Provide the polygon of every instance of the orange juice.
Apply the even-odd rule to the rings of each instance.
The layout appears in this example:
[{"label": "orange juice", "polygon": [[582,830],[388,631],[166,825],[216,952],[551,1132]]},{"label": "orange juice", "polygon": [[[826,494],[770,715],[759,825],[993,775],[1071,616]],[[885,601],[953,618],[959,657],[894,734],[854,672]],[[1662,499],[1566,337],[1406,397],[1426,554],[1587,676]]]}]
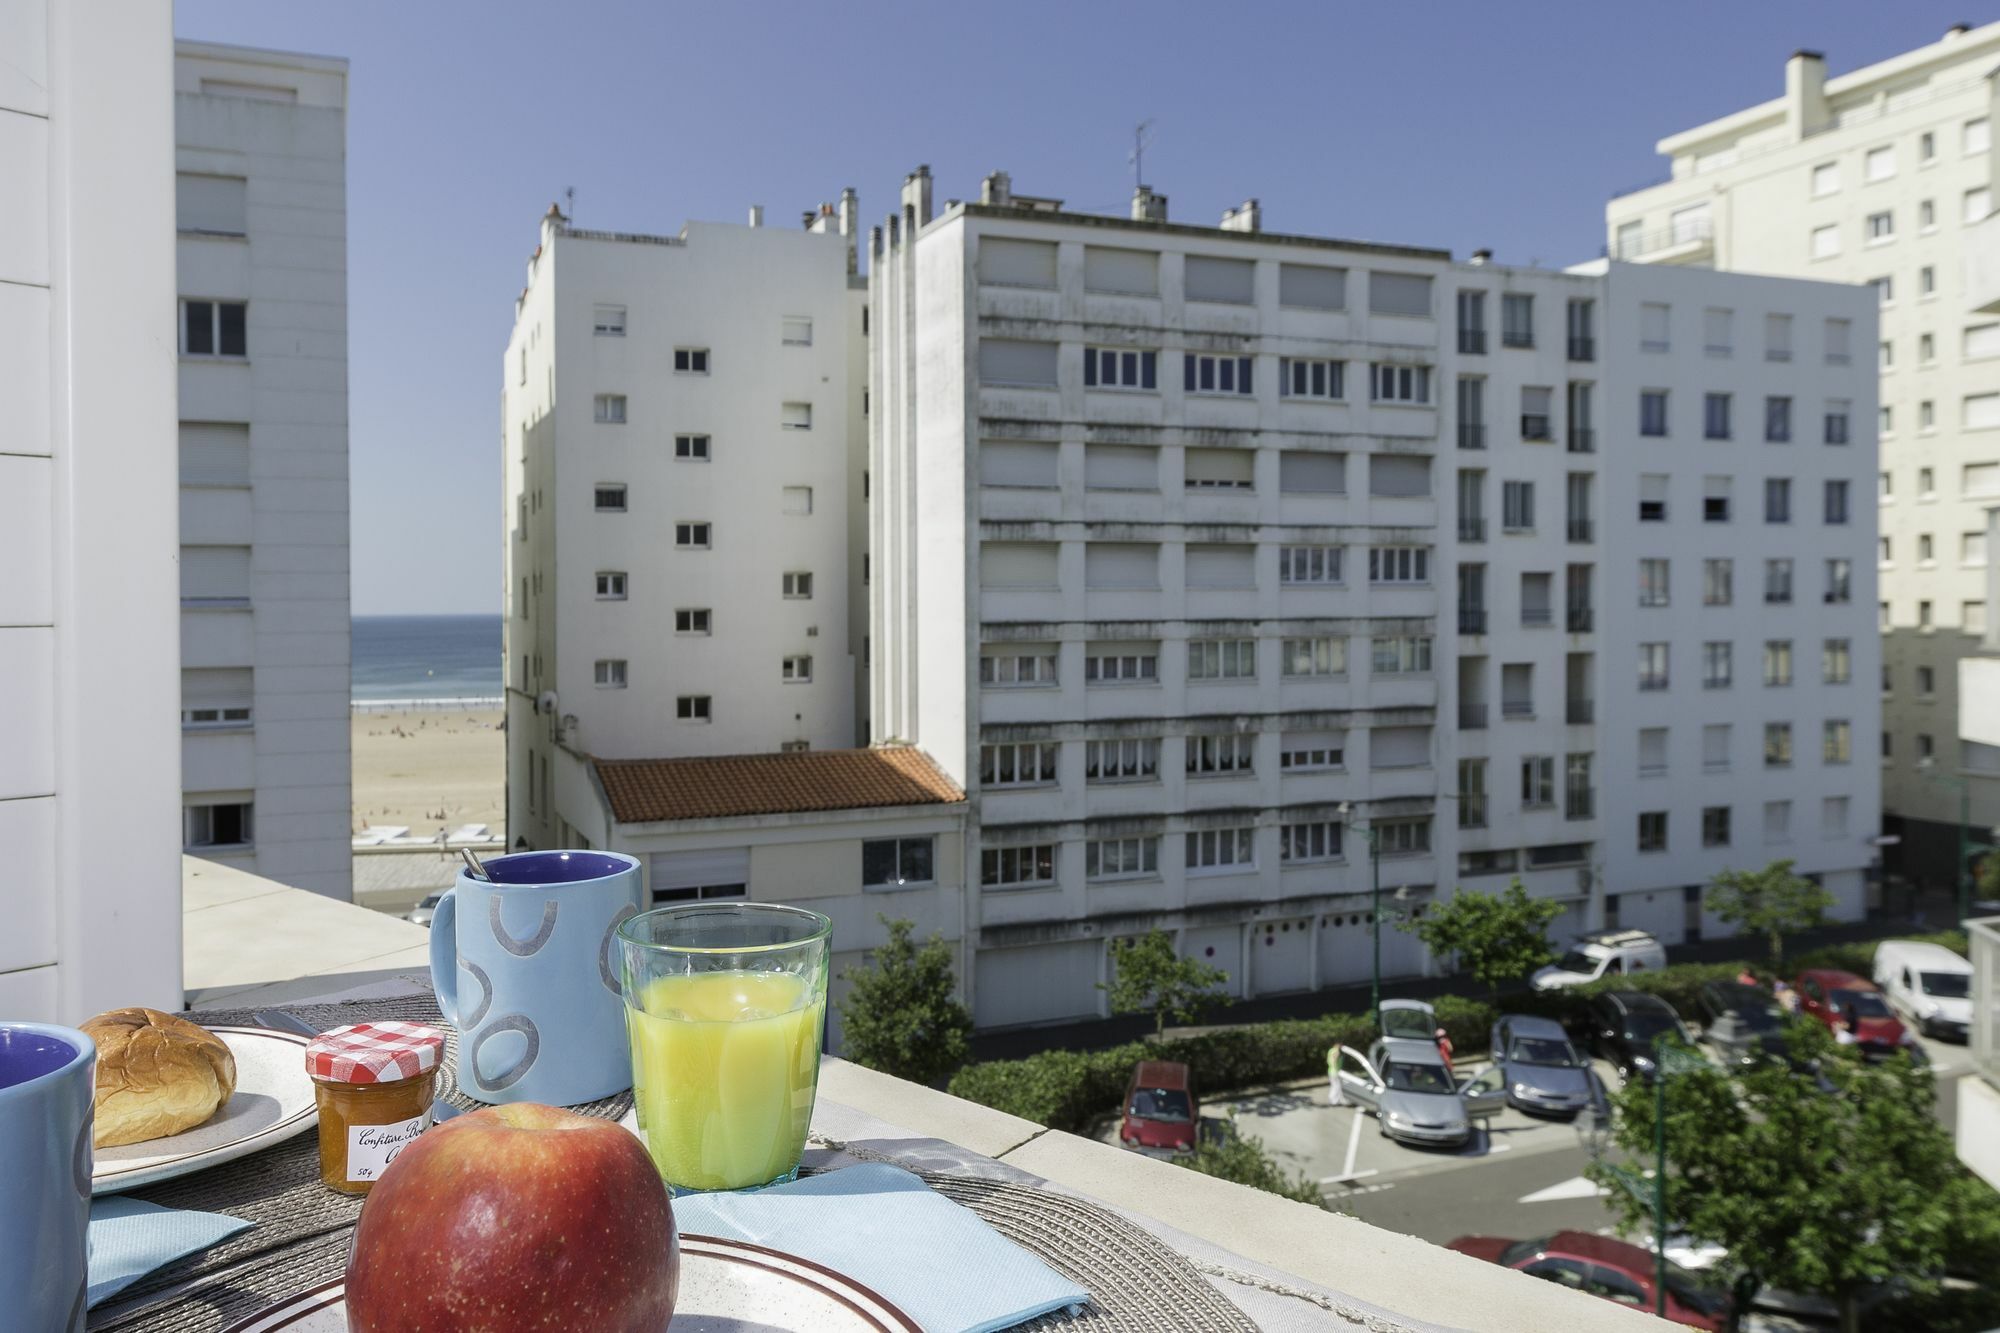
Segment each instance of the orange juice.
[{"label": "orange juice", "polygon": [[633,1057],[635,1111],[642,1136],[665,1181],[678,1189],[717,1190],[762,1186],[792,1176],[800,1160],[816,1089],[825,996],[789,973],[719,972],[653,978],[640,992],[643,1008],[627,1007]]}]

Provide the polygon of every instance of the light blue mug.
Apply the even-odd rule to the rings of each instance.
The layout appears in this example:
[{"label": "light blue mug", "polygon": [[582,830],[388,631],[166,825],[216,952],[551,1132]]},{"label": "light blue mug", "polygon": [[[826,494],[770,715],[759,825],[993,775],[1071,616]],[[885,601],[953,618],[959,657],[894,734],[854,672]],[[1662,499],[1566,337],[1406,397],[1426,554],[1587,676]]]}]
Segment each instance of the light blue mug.
[{"label": "light blue mug", "polygon": [[0,1022],[0,1322],[9,1327],[79,1333],[85,1328],[87,1280],[87,1227],[91,1195],[95,1044],[86,1034],[69,1028],[22,1022]]},{"label": "light blue mug", "polygon": [[442,1015],[459,1029],[458,1084],[469,1096],[490,1104],[532,1101],[567,1107],[608,1097],[631,1087],[632,1073],[616,959],[615,929],[642,909],[643,883],[638,861],[627,855],[594,851],[546,851],[514,854],[484,861],[488,881],[463,872],[434,908],[430,947],[431,977]]}]

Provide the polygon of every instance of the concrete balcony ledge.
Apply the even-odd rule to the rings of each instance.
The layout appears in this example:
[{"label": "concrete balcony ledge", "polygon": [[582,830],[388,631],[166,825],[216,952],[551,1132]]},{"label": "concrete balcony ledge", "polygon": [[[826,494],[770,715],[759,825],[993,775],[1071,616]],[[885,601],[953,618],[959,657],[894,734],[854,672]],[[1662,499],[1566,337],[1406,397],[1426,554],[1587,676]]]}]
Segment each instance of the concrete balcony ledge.
[{"label": "concrete balcony ledge", "polygon": [[[913,1169],[948,1170],[1045,1188],[1109,1208],[1181,1255],[1259,1327],[1270,1330],[1370,1330],[1374,1333],[1618,1333],[1659,1327],[1650,1316],[1457,1254],[1428,1243],[1041,1125],[830,1057],[822,1065],[810,1160],[826,1166],[854,1156],[886,1157]],[[428,969],[428,931],[392,917],[195,858],[183,858],[185,980],[191,1008],[239,1007],[415,993]]]}]

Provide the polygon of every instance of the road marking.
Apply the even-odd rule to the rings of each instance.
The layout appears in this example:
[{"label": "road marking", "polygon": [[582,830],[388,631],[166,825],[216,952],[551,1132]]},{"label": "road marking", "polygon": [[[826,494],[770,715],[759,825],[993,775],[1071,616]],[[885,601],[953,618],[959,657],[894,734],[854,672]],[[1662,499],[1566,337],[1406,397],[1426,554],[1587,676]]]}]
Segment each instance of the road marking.
[{"label": "road marking", "polygon": [[1333,1184],[1342,1184],[1378,1175],[1379,1171],[1375,1169],[1365,1170],[1322,1178],[1318,1183],[1323,1186]]},{"label": "road marking", "polygon": [[1352,1178],[1354,1174],[1363,1117],[1361,1110],[1357,1107],[1353,1113],[1349,1138],[1343,1168],[1338,1178]]},{"label": "road marking", "polygon": [[1609,1192],[1582,1175],[1534,1192],[1520,1198],[1518,1202],[1524,1204],[1544,1202],[1574,1200],[1606,1196]]}]

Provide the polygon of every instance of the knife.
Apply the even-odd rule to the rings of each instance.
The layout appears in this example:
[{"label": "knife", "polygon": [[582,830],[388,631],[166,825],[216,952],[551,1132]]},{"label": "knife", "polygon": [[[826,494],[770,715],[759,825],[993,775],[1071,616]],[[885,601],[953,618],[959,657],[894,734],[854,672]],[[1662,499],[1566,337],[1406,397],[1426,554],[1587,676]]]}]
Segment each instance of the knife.
[{"label": "knife", "polygon": [[[264,1010],[254,1014],[254,1020],[258,1025],[271,1030],[309,1037],[320,1036],[321,1029],[291,1013],[279,1010]],[[437,1124],[465,1113],[462,1109],[439,1097],[430,1108],[432,1123]]]}]

